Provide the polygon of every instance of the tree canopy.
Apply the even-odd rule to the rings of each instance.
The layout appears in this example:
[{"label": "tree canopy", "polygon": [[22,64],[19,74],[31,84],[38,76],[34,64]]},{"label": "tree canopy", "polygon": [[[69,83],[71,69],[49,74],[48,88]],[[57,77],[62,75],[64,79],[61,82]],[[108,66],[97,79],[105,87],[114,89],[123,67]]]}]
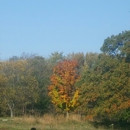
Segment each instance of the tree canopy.
[{"label": "tree canopy", "polygon": [[88,120],[93,120],[97,119],[102,121],[106,120],[115,121],[123,121],[130,122],[130,31],[125,31],[117,35],[113,35],[105,39],[103,44],[101,48],[102,53],[87,53],[85,54],[81,52],[77,53],[71,53],[67,55],[63,55],[63,53],[55,52],[48,57],[39,56],[34,54],[29,54],[23,53],[20,57],[16,56],[10,57],[9,60],[3,61],[0,62],[0,116],[19,116],[27,114],[32,115],[36,114],[41,115],[45,113],[58,113],[59,107],[62,113],[65,111],[70,112],[72,111],[79,114],[84,114]]},{"label": "tree canopy", "polygon": [[65,61],[60,62],[54,67],[52,76],[51,77],[51,84],[48,89],[49,89],[49,96],[51,96],[52,100],[53,103],[57,106],[63,110],[69,111],[74,109],[78,104],[77,99],[78,101],[78,95],[79,91],[77,90],[76,89],[74,84],[78,81],[79,77],[79,76],[76,70],[77,64],[78,66],[77,61],[63,60]]}]

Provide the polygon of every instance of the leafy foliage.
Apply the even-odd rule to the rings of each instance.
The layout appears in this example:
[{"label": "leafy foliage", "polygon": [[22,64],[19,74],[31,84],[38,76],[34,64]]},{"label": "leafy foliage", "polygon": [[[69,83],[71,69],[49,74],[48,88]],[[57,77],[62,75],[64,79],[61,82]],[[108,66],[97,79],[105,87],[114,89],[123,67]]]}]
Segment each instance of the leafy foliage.
[{"label": "leafy foliage", "polygon": [[4,62],[2,64],[1,70],[1,74],[5,76],[3,78],[3,82],[6,78],[6,85],[5,83],[3,88],[1,85],[1,88],[0,88],[2,92],[0,96],[3,101],[4,104],[8,104],[7,105],[11,111],[11,116],[13,116],[13,110],[15,106],[19,104],[19,107],[21,104],[23,108],[24,107],[31,103],[37,99],[37,93],[38,85],[36,80],[35,77],[31,76],[31,68],[28,67],[28,65],[27,61],[19,60],[18,61],[14,61]]},{"label": "leafy foliage", "polygon": [[78,66],[77,61],[64,60],[63,62],[60,62],[54,67],[52,76],[51,77],[51,85],[48,87],[49,91],[49,95],[52,99],[52,102],[57,106],[63,110],[69,111],[74,109],[78,104],[79,92],[79,90],[76,90],[75,86],[74,84],[79,80],[79,76],[76,71],[76,67]]},{"label": "leafy foliage", "polygon": [[[96,117],[103,120],[104,119],[117,121],[122,120],[128,121],[130,117],[130,95],[130,64],[129,60],[130,60],[129,54],[130,46],[129,37],[130,32],[129,31],[116,36],[111,36],[113,37],[107,39],[107,42],[105,41],[102,48],[101,48],[104,53],[99,55],[98,58],[91,68],[92,69],[88,68],[84,72],[79,83],[81,93],[80,100],[81,104],[82,112],[83,113],[87,115],[87,119],[93,119]],[[123,45],[119,47],[116,46],[122,38]],[[116,47],[117,48],[113,50],[108,46]],[[112,55],[115,54],[114,56]]]},{"label": "leafy foliage", "polygon": [[107,38],[107,39],[104,40],[104,43],[102,47],[101,46],[101,51],[107,54],[112,55],[122,54],[122,49],[124,46],[124,44],[130,41],[130,31],[126,31],[121,33],[120,34],[115,36],[113,34],[112,36]]},{"label": "leafy foliage", "polygon": [[32,114],[36,113],[43,114],[46,112],[50,112],[52,113],[56,112],[54,106],[58,107],[62,110],[67,112],[72,111],[80,113],[86,115],[86,118],[90,120],[90,119],[95,120],[95,119],[115,121],[130,121],[130,31],[125,31],[117,35],[106,38],[101,49],[102,53],[99,54],[95,53],[72,53],[65,56],[61,53],[55,52],[51,54],[49,58],[46,58],[41,56],[31,55],[23,53],[21,57],[13,56],[8,61],[4,61],[0,62],[0,115],[3,116],[8,115],[14,112],[18,115],[25,114]]}]

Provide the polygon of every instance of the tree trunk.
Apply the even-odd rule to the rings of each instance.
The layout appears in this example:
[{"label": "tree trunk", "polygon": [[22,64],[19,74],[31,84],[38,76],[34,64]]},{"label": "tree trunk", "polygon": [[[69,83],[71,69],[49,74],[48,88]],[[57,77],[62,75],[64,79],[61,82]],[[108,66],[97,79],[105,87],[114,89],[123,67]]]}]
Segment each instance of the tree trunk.
[{"label": "tree trunk", "polygon": [[10,116],[13,117],[13,109],[10,109]]},{"label": "tree trunk", "polygon": [[12,107],[8,102],[8,106],[10,110],[10,117],[13,117],[13,114],[14,104],[12,104]]},{"label": "tree trunk", "polygon": [[66,118],[68,121],[69,117],[69,112],[67,110],[66,114]]}]

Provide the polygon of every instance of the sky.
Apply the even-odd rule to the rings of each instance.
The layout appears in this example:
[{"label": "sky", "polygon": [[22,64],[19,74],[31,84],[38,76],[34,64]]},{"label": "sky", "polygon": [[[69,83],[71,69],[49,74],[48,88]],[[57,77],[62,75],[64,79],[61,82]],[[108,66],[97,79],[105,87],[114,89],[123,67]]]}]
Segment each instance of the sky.
[{"label": "sky", "polygon": [[46,57],[50,55],[55,52],[63,52],[64,55],[72,53],[84,52],[82,53],[95,52],[100,53],[100,49],[103,44],[104,40],[112,35],[117,35],[123,31],[130,30],[130,0],[0,0],[0,60],[5,60],[10,58],[13,56],[19,56],[23,53],[34,54],[41,56]]}]

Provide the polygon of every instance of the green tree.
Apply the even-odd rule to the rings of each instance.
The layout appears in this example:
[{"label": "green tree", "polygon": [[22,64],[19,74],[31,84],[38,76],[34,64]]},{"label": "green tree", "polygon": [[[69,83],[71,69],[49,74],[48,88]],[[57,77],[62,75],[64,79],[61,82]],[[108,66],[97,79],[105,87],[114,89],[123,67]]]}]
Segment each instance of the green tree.
[{"label": "green tree", "polygon": [[52,52],[48,59],[48,65],[51,65],[52,67],[52,68],[59,62],[65,59],[64,58],[62,51],[61,53],[57,52],[54,52],[53,54]]},{"label": "green tree", "polygon": [[34,58],[28,60],[28,63],[31,68],[32,68],[31,73],[32,76],[35,77],[38,83],[38,87],[39,89],[38,93],[39,97],[37,102],[34,105],[34,109],[36,109],[42,114],[46,112],[49,112],[50,111],[49,107],[50,109],[50,97],[48,95],[48,87],[50,83],[50,77],[52,73],[52,71],[49,67],[47,59],[46,59],[43,57],[39,56],[35,56]]},{"label": "green tree", "polygon": [[130,63],[130,41],[129,41],[125,43],[124,42],[124,47],[122,49],[122,55],[125,59],[126,62]]},{"label": "green tree", "polygon": [[130,106],[129,101],[130,103],[130,96],[129,98],[130,90],[130,64],[125,61],[125,57],[121,60],[117,57],[110,56],[106,54],[99,54],[98,59],[92,68],[93,69],[87,69],[82,76],[80,82],[78,83],[81,87],[80,90],[81,94],[80,99],[82,111],[85,115],[86,114],[88,119],[93,119],[98,116],[98,119],[103,119],[112,120],[116,121],[123,120],[127,121],[130,117],[129,110]]},{"label": "green tree", "polygon": [[90,69],[94,66],[94,65],[96,62],[98,58],[99,53],[98,55],[98,53],[94,53],[90,52],[91,53],[86,53],[85,58],[85,64],[89,70]]},{"label": "green tree", "polygon": [[30,67],[29,68],[26,60],[20,60],[18,61],[6,61],[2,63],[2,65],[1,74],[4,75],[7,80],[6,84],[3,90],[3,92],[1,96],[3,100],[7,105],[10,111],[10,114],[12,118],[13,116],[13,111],[14,107],[22,105],[24,109],[24,107],[32,102],[36,101],[37,97],[37,92],[38,84],[35,78],[30,75],[31,68]]},{"label": "green tree", "polygon": [[124,46],[124,44],[130,41],[130,31],[127,31],[123,32],[115,36],[113,34],[112,36],[105,39],[102,48],[101,46],[101,50],[102,52],[107,54],[116,56],[120,54],[121,56],[122,54],[122,49]]}]

